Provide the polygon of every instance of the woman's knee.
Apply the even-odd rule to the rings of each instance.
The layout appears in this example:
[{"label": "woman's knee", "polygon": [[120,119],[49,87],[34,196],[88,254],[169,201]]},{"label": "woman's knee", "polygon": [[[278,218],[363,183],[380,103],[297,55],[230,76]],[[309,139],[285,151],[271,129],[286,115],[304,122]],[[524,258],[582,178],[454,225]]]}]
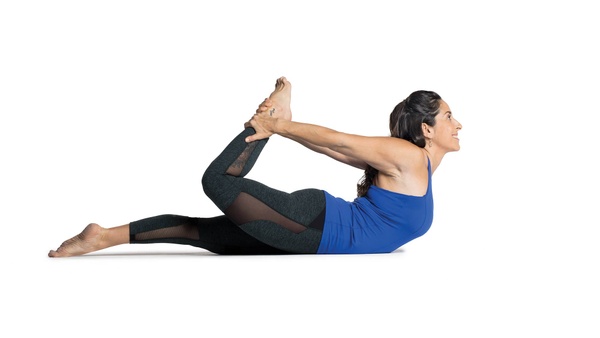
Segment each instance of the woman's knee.
[{"label": "woman's knee", "polygon": [[202,184],[203,190],[207,197],[209,197],[218,208],[224,212],[240,193],[241,189],[239,179],[229,175],[217,172],[208,169],[202,177]]},{"label": "woman's knee", "polygon": [[218,177],[223,175],[219,173],[214,171],[209,168],[204,173],[202,177],[201,182],[204,192],[209,198],[213,199],[217,195],[219,190],[222,190],[222,184],[218,182],[222,179]]}]

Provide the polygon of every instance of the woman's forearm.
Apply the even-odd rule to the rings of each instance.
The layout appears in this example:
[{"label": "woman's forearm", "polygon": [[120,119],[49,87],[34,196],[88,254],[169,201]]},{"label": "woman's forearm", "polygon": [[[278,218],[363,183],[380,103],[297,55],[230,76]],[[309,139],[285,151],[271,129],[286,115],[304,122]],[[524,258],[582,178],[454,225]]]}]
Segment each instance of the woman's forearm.
[{"label": "woman's forearm", "polygon": [[367,165],[361,153],[370,151],[366,147],[359,145],[366,140],[364,137],[340,132],[332,129],[313,124],[303,123],[285,120],[271,117],[267,114],[255,114],[249,123],[256,130],[256,134],[247,137],[245,142],[250,142],[264,138],[274,134],[290,139],[299,143],[314,151],[324,154],[339,161],[358,168],[363,168]]},{"label": "woman's forearm", "polygon": [[274,133],[290,139],[302,144],[312,149],[311,146],[317,149],[324,148],[339,152],[339,149],[343,147],[343,138],[344,134],[329,128],[324,127],[317,125],[284,120],[278,120],[275,124],[273,130]]},{"label": "woman's forearm", "polygon": [[[336,136],[341,136],[345,135],[334,130],[316,125],[307,124],[292,122],[296,125],[280,125],[280,133],[276,132],[279,135],[292,140],[304,146],[309,149],[327,156],[338,161],[351,166],[362,169],[366,168],[367,164],[351,155],[341,153],[333,149],[330,145],[335,145],[340,143],[336,140]],[[320,142],[317,144],[312,142]]]}]

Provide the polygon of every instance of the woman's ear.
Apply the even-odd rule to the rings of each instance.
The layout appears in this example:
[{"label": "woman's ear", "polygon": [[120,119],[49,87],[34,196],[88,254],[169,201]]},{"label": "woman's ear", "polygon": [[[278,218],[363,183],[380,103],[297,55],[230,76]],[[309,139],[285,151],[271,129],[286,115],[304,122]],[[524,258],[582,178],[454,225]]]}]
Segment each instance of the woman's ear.
[{"label": "woman's ear", "polygon": [[422,123],[422,131],[425,138],[430,139],[433,137],[434,132],[432,127],[425,123]]}]

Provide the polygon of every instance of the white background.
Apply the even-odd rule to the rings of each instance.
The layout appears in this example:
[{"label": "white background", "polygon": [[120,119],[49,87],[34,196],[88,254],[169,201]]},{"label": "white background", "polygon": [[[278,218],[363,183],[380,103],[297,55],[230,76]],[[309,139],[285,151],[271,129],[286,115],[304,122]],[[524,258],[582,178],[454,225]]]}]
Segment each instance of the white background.
[{"label": "white background", "polygon": [[[598,19],[591,1],[368,1],[173,1],[119,1],[5,1],[0,4],[0,184],[2,240],[1,337],[94,337],[237,337],[531,337],[551,334],[558,337],[599,337],[599,324],[598,163]],[[189,246],[143,245],[114,247],[93,255],[68,259],[48,259],[46,253],[93,221],[109,227],[165,212],[206,218],[219,213],[202,191],[200,181],[204,169],[238,131],[282,74],[293,83],[292,111],[295,119],[363,135],[386,135],[390,110],[415,89],[435,90],[446,100],[463,127],[460,152],[448,154],[434,176],[435,220],[429,233],[389,255],[262,257],[219,257]],[[286,191],[316,186],[351,201],[361,172],[311,152],[284,138],[273,137],[249,177]]]}]

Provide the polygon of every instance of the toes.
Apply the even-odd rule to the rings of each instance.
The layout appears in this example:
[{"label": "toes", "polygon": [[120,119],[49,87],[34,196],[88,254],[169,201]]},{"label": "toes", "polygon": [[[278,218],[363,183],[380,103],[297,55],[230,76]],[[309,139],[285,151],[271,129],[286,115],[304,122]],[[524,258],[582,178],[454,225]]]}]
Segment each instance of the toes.
[{"label": "toes", "polygon": [[50,250],[48,254],[49,257],[58,257],[60,256],[59,252],[54,250]]}]

